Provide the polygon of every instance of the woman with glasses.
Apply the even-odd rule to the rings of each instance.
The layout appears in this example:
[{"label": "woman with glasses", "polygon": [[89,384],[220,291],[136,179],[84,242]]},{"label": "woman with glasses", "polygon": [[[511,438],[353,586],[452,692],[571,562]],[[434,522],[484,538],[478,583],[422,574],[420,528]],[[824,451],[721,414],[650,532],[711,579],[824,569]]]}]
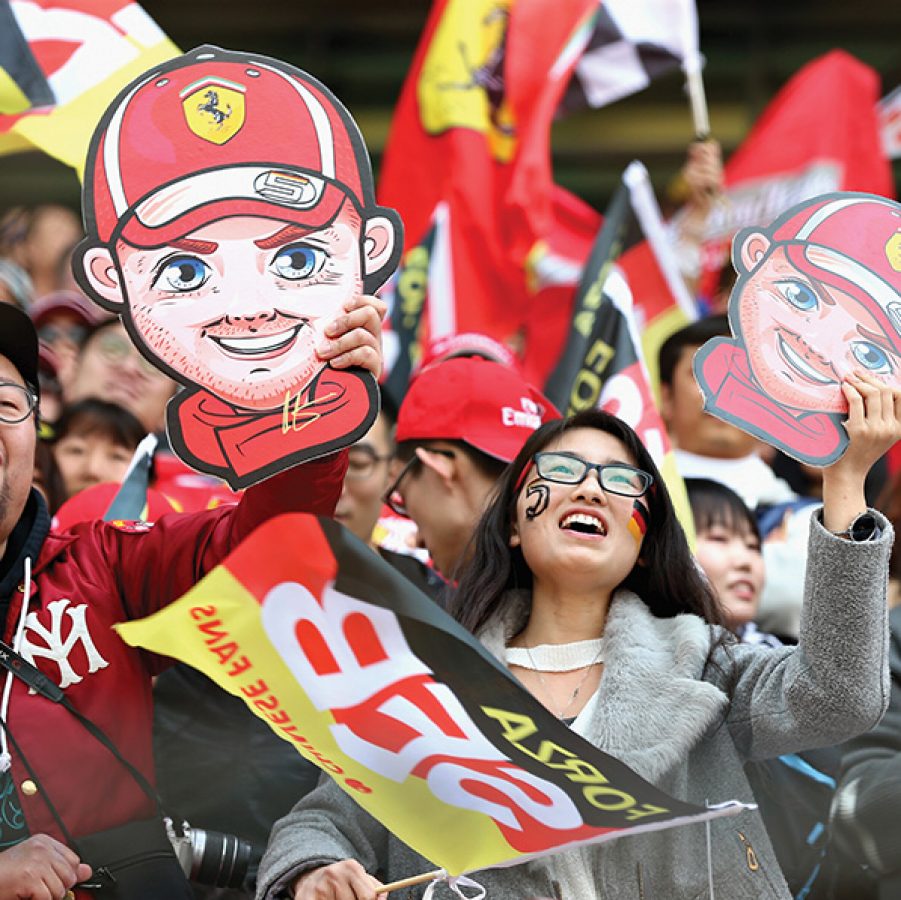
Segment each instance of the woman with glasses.
[{"label": "woman with glasses", "polygon": [[[460,577],[452,611],[544,706],[591,742],[675,797],[701,805],[733,799],[754,802],[742,763],[838,741],[871,727],[883,712],[887,688],[885,665],[885,586],[892,531],[886,518],[866,508],[862,487],[867,470],[901,436],[901,393],[868,376],[842,384],[850,406],[848,452],[824,474],[824,509],[812,525],[804,626],[799,647],[775,650],[736,643],[724,627],[718,604],[694,561],[660,473],[633,430],[614,416],[594,410],[540,426],[506,471],[476,531],[471,559]],[[492,900],[638,898],[788,898],[789,893],[757,811],[703,825],[682,826],[569,851],[521,865],[473,874]],[[334,785],[323,785],[275,828],[258,882],[274,892],[284,887],[295,900],[374,900],[379,883],[429,870],[429,864],[389,835]]]}]

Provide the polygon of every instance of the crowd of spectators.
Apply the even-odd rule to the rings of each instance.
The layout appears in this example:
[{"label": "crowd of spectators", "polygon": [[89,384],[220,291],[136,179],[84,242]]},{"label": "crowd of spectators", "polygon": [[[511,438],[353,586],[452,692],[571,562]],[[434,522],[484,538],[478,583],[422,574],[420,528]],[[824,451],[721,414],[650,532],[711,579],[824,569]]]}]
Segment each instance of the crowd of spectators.
[{"label": "crowd of spectators", "polygon": [[[234,505],[240,497],[214,478],[191,471],[168,449],[164,410],[178,387],[137,351],[122,323],[87,300],[70,276],[71,254],[82,235],[78,218],[67,208],[48,205],[8,211],[0,220],[0,302],[16,306],[30,317],[39,338],[40,410],[33,483],[43,495],[58,532],[91,518],[103,518],[145,435],[157,437],[144,519]],[[458,577],[471,589],[473,561],[486,553],[476,539],[484,512],[497,502],[497,485],[532,433],[560,416],[516,369],[507,350],[479,336],[430,361],[414,379],[399,411],[384,408],[370,431],[352,449],[334,517],[435,601],[459,613]],[[679,471],[688,481],[698,532],[697,559],[718,602],[716,620],[746,643],[782,648],[796,643],[803,632],[804,565],[808,534],[820,500],[820,473],[803,470],[739,429],[706,414],[690,369],[693,353],[711,337],[730,333],[725,315],[711,315],[670,336],[660,353],[661,412],[674,447]],[[248,898],[271,827],[319,781],[319,772],[276,738],[241,704],[194,671],[179,665],[157,676],[154,748],[162,798],[200,827],[236,835],[253,846],[246,885],[227,889],[193,886],[197,897]],[[808,883],[789,885],[810,900],[893,896],[901,877],[901,827],[894,812],[901,789],[899,555],[896,547],[891,564],[893,690],[889,716],[874,730],[836,748],[817,871]],[[897,528],[901,518],[901,473],[891,477],[884,458],[872,468],[866,499]],[[294,870],[297,897],[324,897],[305,868]],[[709,159],[700,156],[702,196],[718,172],[708,173]],[[763,817],[768,828],[781,814],[769,795]],[[580,864],[563,874],[563,883],[578,883]],[[774,854],[789,875],[778,845]],[[514,427],[496,427],[506,416]]]}]

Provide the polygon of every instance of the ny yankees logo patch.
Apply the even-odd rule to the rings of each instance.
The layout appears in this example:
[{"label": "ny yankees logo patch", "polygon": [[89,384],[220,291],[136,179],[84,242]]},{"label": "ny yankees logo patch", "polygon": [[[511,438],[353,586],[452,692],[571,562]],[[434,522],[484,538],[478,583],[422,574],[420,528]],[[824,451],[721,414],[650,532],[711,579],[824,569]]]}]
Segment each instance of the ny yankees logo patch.
[{"label": "ny yankees logo patch", "polygon": [[[87,604],[73,605],[69,599],[65,598],[47,603],[51,618],[49,629],[42,624],[36,612],[28,613],[20,649],[20,654],[34,666],[36,657],[51,660],[59,667],[59,688],[64,688],[82,681],[84,674],[91,674],[110,665],[97,650],[89,631],[86,618]],[[88,672],[81,674],[76,673],[68,659],[77,645],[82,645],[88,664]],[[32,642],[32,635],[41,638],[45,646]],[[68,624],[67,634],[62,633]]]}]

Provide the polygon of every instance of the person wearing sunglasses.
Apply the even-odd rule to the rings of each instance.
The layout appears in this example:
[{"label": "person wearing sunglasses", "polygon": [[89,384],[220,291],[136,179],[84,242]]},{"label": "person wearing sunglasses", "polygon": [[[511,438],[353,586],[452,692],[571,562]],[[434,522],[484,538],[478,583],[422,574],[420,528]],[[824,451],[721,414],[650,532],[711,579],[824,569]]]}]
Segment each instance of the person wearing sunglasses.
[{"label": "person wearing sunglasses", "polygon": [[[550,711],[586,739],[676,798],[701,805],[733,799],[754,802],[742,763],[837,741],[870,728],[883,713],[887,696],[885,595],[892,527],[883,515],[866,507],[862,485],[868,469],[901,435],[901,392],[868,375],[842,383],[850,408],[848,453],[824,473],[824,506],[811,525],[805,618],[800,645],[777,650],[735,642],[725,628],[715,598],[697,566],[658,469],[631,427],[608,413],[593,409],[541,426],[526,441],[505,472],[476,529],[473,550],[459,577],[450,612]],[[574,900],[647,897],[787,900],[790,896],[758,811],[750,810],[735,818],[717,818],[706,828],[683,826],[575,849],[514,866],[469,873],[494,900],[546,897]],[[334,784],[321,785],[277,825],[259,873],[258,897],[273,898],[286,889],[292,900],[375,900],[380,884],[430,869],[427,861],[389,835]]]}]

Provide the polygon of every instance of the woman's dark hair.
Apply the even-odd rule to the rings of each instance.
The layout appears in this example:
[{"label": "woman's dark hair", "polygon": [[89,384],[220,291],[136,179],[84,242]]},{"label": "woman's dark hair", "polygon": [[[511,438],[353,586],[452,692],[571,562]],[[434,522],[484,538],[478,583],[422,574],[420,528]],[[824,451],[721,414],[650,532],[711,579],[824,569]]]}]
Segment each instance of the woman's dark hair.
[{"label": "woman's dark hair", "polygon": [[35,472],[34,485],[43,493],[50,513],[54,516],[66,498],[65,485],[58,467],[49,442],[45,439],[39,438],[36,443],[35,454]]},{"label": "woman's dark hair", "polygon": [[546,423],[533,433],[500,479],[497,490],[476,529],[468,562],[460,574],[458,589],[450,605],[453,616],[474,634],[507,605],[506,591],[516,588],[532,589],[532,575],[519,548],[511,548],[509,544],[521,485],[516,484],[536,454],[570,430],[584,428],[597,429],[621,441],[638,467],[653,475],[654,484],[645,496],[649,507],[649,522],[642,546],[640,560],[620,586],[638,594],[655,616],[666,618],[687,612],[697,614],[713,624],[722,624],[723,620],[714,596],[693,559],[686,538],[660,474],[651,457],[633,430],[619,418],[599,410],[587,410],[568,418]]},{"label": "woman's dark hair", "polygon": [[70,435],[84,436],[97,435],[104,437],[119,446],[134,450],[145,436],[146,431],[137,418],[131,413],[119,405],[94,398],[88,398],[65,407],[53,430],[53,443],[57,442]]},{"label": "woman's dark hair", "polygon": [[720,526],[735,534],[751,534],[760,542],[762,538],[756,518],[738,494],[724,484],[713,480],[700,478],[689,478],[684,480],[696,531],[701,532]]}]

